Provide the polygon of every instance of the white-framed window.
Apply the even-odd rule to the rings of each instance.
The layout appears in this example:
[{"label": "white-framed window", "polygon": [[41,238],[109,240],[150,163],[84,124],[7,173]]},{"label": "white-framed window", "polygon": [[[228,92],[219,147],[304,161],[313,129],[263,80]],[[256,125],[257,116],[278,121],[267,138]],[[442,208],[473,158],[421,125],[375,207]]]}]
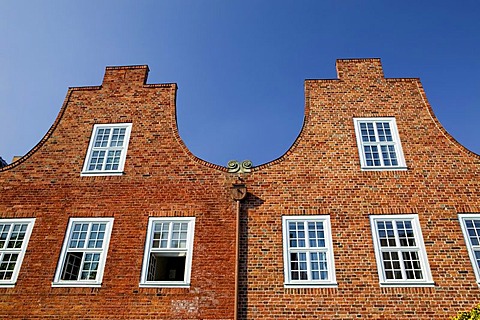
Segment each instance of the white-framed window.
[{"label": "white-framed window", "polygon": [[13,287],[16,283],[17,279],[33,227],[36,218],[30,218],[28,219],[0,219],[0,287]]},{"label": "white-framed window", "polygon": [[68,226],[66,235],[59,260],[54,280],[51,286],[70,286],[74,287],[81,286],[97,287],[101,286],[109,242],[114,218],[71,218]]},{"label": "white-framed window", "polygon": [[362,170],[407,170],[395,118],[354,118],[354,124],[361,166]]},{"label": "white-framed window", "polygon": [[480,213],[475,214],[459,214],[459,219],[467,247],[470,259],[473,266],[474,271],[476,278],[478,284],[480,284]]},{"label": "white-framed window", "polygon": [[403,215],[374,215],[370,216],[373,238],[379,278],[381,286],[433,286],[434,283],[431,277],[430,270],[419,222],[418,215]]},{"label": "white-framed window", "polygon": [[140,286],[167,287],[189,287],[191,270],[195,221],[195,217],[151,217],[149,220],[146,241],[141,277]]},{"label": "white-framed window", "polygon": [[300,287],[329,286],[337,286],[336,279],[331,234],[330,219],[328,215],[318,215],[314,216],[282,216],[283,232],[284,264],[284,272],[285,286]]},{"label": "white-framed window", "polygon": [[126,156],[132,124],[130,123],[122,123],[118,124],[96,124],[94,126],[83,168],[82,175],[109,175],[122,174]]}]

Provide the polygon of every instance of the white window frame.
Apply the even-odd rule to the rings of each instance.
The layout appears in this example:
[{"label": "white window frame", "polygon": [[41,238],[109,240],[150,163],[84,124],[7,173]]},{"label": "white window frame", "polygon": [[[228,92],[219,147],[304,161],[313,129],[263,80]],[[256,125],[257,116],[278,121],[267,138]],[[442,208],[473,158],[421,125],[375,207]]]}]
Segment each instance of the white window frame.
[{"label": "white window frame", "polygon": [[[139,286],[142,287],[190,287],[191,267],[192,263],[195,222],[195,217],[150,217],[148,225],[145,247],[142,269],[141,278]],[[150,257],[151,253],[156,253],[160,255],[171,256],[185,256],[185,262],[184,277],[183,281],[162,281],[148,280]],[[176,222],[183,223],[187,223],[188,225],[186,244],[184,248],[171,248],[172,232],[171,225]],[[154,226],[156,222],[166,223],[170,223],[168,234],[168,248],[153,248],[154,236]]]},{"label": "white window frame", "polygon": [[[114,219],[103,217],[101,218],[70,218],[66,234],[59,259],[52,287],[101,287],[105,265],[111,234]],[[83,269],[85,261],[85,256],[88,254],[99,254],[98,266],[95,279],[77,280],[63,280],[62,275],[66,262],[67,257],[69,253],[82,253],[81,264],[78,272],[81,273]],[[69,244],[72,239],[72,236],[74,232],[74,226],[78,224],[88,224],[88,228],[86,232],[86,237],[84,240],[84,246],[77,248],[70,248]],[[95,238],[91,238],[93,224],[105,224],[104,236],[103,237],[102,246],[98,248],[89,248],[88,245],[89,240],[95,241]]]},{"label": "white window frame", "polygon": [[[409,286],[435,286],[431,274],[419,221],[417,214],[402,214],[400,215],[371,215],[370,218],[375,254],[380,285],[385,287],[390,286],[402,287]],[[388,279],[385,273],[384,262],[382,255],[385,252],[396,252],[398,255],[402,279]],[[416,252],[418,255],[418,261],[423,279],[408,279],[406,267],[407,262],[405,262],[402,253],[407,253]],[[392,222],[394,233],[395,246],[387,247],[381,247],[379,232],[377,223],[381,221],[386,222]],[[415,245],[409,246],[404,246],[400,245],[399,234],[396,221],[408,221],[411,223]]]},{"label": "white window frame", "polygon": [[[2,232],[4,228],[0,228],[0,234],[5,236],[4,243],[0,249],[0,261],[2,265],[4,262],[5,255],[13,254],[17,254],[17,259],[14,266],[11,278],[9,279],[0,279],[0,287],[14,287],[16,283],[27,248],[28,244],[32,231],[35,222],[35,218],[24,218],[20,219],[0,219],[0,224],[5,225],[10,224],[9,230],[5,232]],[[26,225],[26,229],[24,231],[24,237],[21,244],[21,248],[10,248],[6,247],[10,241],[13,241],[12,236],[14,232],[14,228],[11,226],[18,225]]]},{"label": "white window frame", "polygon": [[[471,238],[466,224],[466,220],[477,220],[480,224],[480,213],[470,213],[468,214],[458,214],[459,220],[464,237],[468,252],[470,260],[472,264],[476,278],[477,284],[480,284],[480,244],[475,243],[480,239],[480,229],[475,228],[472,230],[475,234],[474,236],[478,240],[473,243]],[[478,252],[479,258],[476,257],[476,252]]]},{"label": "white window frame", "polygon": [[[318,287],[337,287],[334,258],[332,240],[330,217],[327,215],[313,215],[303,216],[282,216],[283,241],[284,279],[284,287],[295,287],[299,288]],[[291,253],[306,253],[306,271],[307,279],[292,279],[291,264]],[[322,280],[313,280],[313,274],[311,256],[312,253],[324,253],[326,261],[327,275],[326,279]],[[323,228],[324,236],[323,238],[325,242],[324,247],[310,247],[310,241],[308,225],[309,222],[323,222]],[[290,247],[290,234],[289,223],[302,223],[305,231],[305,247]],[[322,261],[316,262],[320,265]],[[319,269],[317,272],[321,272]]]},{"label": "white window frame", "polygon": [[[83,176],[100,175],[119,175],[123,174],[123,171],[131,133],[132,123],[119,123],[115,124],[95,124],[92,130],[92,132],[81,175]],[[106,147],[95,147],[95,141],[100,129],[111,129],[108,138]],[[109,152],[117,152],[120,151],[118,166],[118,168],[109,170],[105,169]],[[120,146],[110,146],[114,129],[125,129],[123,144]],[[105,152],[101,167],[101,169],[89,169],[94,152]]]},{"label": "white window frame", "polygon": [[[386,117],[382,118],[353,118],[361,167],[362,170],[407,170],[406,164],[395,118],[391,117]],[[376,141],[374,142],[366,142],[362,141],[361,128],[361,123],[373,123],[374,130]],[[382,155],[381,146],[393,146],[396,155],[397,165],[385,165],[385,160]],[[373,146],[377,148],[378,156],[379,154],[380,165],[368,165],[364,148],[369,146]],[[376,123],[388,123],[391,131],[392,141],[379,141],[379,137]]]}]

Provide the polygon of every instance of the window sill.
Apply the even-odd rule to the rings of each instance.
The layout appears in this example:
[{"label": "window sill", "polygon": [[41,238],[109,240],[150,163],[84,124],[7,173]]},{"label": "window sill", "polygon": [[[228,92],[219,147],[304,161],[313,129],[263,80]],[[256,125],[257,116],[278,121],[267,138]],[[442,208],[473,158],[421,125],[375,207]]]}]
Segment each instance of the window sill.
[{"label": "window sill", "polygon": [[0,288],[11,288],[15,287],[15,283],[1,283],[0,286]]},{"label": "window sill", "polygon": [[404,166],[398,166],[394,167],[361,167],[361,170],[364,171],[407,171],[408,169],[408,167]]},{"label": "window sill", "polygon": [[97,288],[101,287],[101,283],[90,283],[78,282],[64,283],[52,282],[51,286],[54,287],[97,287]]},{"label": "window sill", "polygon": [[338,288],[338,283],[334,282],[325,283],[305,282],[307,283],[293,283],[295,284],[289,283],[284,283],[284,288]]},{"label": "window sill", "polygon": [[140,283],[139,286],[141,288],[190,288],[190,284],[188,283],[183,283],[163,282],[153,282],[151,283]]},{"label": "window sill", "polygon": [[122,171],[98,171],[94,172],[86,171],[82,171],[80,175],[81,176],[116,176],[123,175],[126,174]]},{"label": "window sill", "polygon": [[393,287],[434,287],[435,285],[436,284],[432,281],[428,281],[430,282],[386,282],[380,283],[380,287],[386,287],[384,288]]}]

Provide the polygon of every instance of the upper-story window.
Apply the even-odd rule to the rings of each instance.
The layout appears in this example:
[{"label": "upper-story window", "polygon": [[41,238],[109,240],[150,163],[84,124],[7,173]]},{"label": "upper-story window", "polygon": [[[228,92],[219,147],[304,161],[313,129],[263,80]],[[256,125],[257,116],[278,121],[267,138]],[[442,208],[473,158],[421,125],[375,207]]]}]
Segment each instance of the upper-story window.
[{"label": "upper-story window", "polygon": [[123,171],[132,124],[130,123],[123,123],[121,124],[96,124],[93,129],[91,138],[84,164],[82,175],[96,175],[94,174],[108,175],[121,174]]},{"label": "upper-story window", "polygon": [[100,286],[102,281],[104,268],[106,259],[113,222],[113,218],[71,218],[68,225],[67,234],[65,239],[52,286]]},{"label": "upper-story window", "polygon": [[480,214],[459,214],[459,218],[462,230],[464,235],[468,250],[471,262],[473,266],[477,281],[480,285]]},{"label": "upper-story window", "polygon": [[149,220],[145,250],[141,277],[140,286],[173,287],[188,287],[190,284],[190,273],[192,261],[194,229],[195,217],[152,217]]},{"label": "upper-story window", "polygon": [[0,219],[0,287],[12,287],[15,285],[27,247],[34,223],[36,219]]},{"label": "upper-story window", "polygon": [[336,286],[336,282],[329,216],[283,216],[283,226],[284,260],[285,286],[311,287],[314,286]]},{"label": "upper-story window", "polygon": [[405,170],[406,166],[396,124],[395,118],[354,118],[355,129],[361,165],[361,168],[367,170]]},{"label": "upper-story window", "polygon": [[434,284],[432,279],[417,215],[374,215],[370,217],[371,223],[380,284],[386,286],[428,286]]}]

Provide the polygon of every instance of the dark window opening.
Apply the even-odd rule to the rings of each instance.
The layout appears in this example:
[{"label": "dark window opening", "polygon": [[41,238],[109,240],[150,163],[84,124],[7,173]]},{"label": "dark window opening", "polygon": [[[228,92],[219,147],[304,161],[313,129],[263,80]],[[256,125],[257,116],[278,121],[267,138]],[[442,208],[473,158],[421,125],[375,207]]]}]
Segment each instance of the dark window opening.
[{"label": "dark window opening", "polygon": [[149,271],[147,281],[184,281],[185,268],[186,258],[185,256],[167,256],[156,254],[157,255],[152,254],[150,257],[149,267]]}]

